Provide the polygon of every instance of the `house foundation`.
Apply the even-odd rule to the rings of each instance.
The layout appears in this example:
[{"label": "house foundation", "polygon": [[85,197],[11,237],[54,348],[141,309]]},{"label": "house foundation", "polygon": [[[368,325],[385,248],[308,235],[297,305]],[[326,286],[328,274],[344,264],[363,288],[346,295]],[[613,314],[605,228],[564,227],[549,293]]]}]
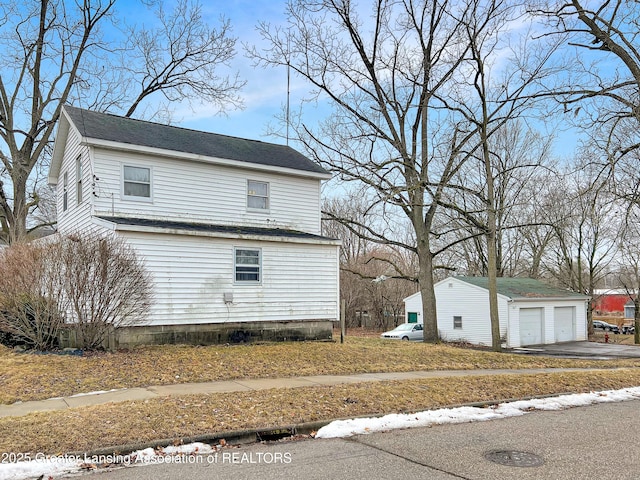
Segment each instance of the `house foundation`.
[{"label": "house foundation", "polygon": [[[284,321],[250,322],[174,325],[148,325],[125,327],[112,330],[103,343],[103,347],[108,350],[128,349],[142,345],[182,344],[191,345],[238,344],[262,341],[332,341],[333,322],[329,320],[319,320],[317,321]],[[61,347],[73,347],[77,346],[72,330],[67,330],[61,337]]]}]

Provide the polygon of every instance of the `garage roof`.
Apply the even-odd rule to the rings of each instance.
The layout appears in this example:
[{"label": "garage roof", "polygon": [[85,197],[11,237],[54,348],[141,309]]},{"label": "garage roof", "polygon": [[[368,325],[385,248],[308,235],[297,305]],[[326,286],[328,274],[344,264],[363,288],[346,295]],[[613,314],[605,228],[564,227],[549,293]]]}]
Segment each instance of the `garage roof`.
[{"label": "garage roof", "polygon": [[[551,298],[589,299],[588,296],[568,290],[551,286],[535,279],[527,278],[519,278],[501,277],[497,279],[497,287],[498,293],[512,299]],[[488,290],[488,277],[455,276],[454,278],[462,281]]]}]

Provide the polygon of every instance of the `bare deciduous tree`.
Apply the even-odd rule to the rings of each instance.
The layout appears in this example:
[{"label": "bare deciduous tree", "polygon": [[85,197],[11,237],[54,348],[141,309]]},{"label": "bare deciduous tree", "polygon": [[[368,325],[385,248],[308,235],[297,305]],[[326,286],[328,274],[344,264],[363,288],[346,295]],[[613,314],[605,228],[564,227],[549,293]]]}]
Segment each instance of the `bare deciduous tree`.
[{"label": "bare deciduous tree", "polygon": [[46,161],[50,150],[53,131],[64,103],[77,102],[90,108],[123,112],[130,116],[141,107],[143,100],[154,94],[163,94],[167,100],[180,101],[196,96],[202,101],[217,104],[238,104],[235,94],[242,82],[216,74],[218,68],[233,56],[235,39],[229,36],[229,23],[223,20],[221,30],[210,29],[202,18],[200,4],[179,0],[173,13],[158,10],[160,26],[156,29],[131,28],[126,36],[117,37],[117,21],[114,10],[115,0],[72,2],[43,0],[26,5],[19,1],[4,2],[0,7],[0,67],[0,158],[4,167],[0,177],[0,217],[3,238],[12,243],[27,234],[27,217],[39,203],[37,177],[33,172],[38,162]]},{"label": "bare deciduous tree", "polygon": [[[496,267],[498,277],[528,276],[534,278],[540,278],[542,274],[542,258],[549,241],[551,227],[545,224],[540,212],[544,209],[545,188],[554,174],[550,154],[552,138],[545,137],[527,127],[521,119],[516,118],[491,135],[491,162],[494,181],[496,212]],[[487,276],[488,269],[486,243],[476,226],[452,211],[448,220],[451,225],[459,225],[460,231],[458,235],[468,237],[468,241],[463,242],[456,246],[451,264],[466,275]],[[476,162],[465,169],[465,185],[470,192],[484,191],[484,166]],[[484,200],[477,195],[460,192],[455,201],[469,213],[484,211]]]},{"label": "bare deciduous tree", "polygon": [[640,344],[640,251],[638,248],[638,238],[640,238],[640,217],[637,207],[627,212],[626,217],[622,231],[618,241],[618,247],[620,254],[620,272],[618,276],[619,283],[623,287],[634,306],[634,344]]},{"label": "bare deciduous tree", "polygon": [[[548,224],[552,225],[554,233],[547,256],[547,264],[549,271],[560,285],[570,290],[594,297],[594,291],[607,273],[610,265],[617,251],[617,242],[623,210],[620,205],[606,188],[606,184],[592,184],[594,174],[580,164],[576,168],[556,180],[555,189],[548,203],[549,207],[545,211]],[[587,312],[588,327],[592,330],[592,312],[590,307]]]},{"label": "bare deciduous tree", "polygon": [[[465,167],[474,169],[476,163],[480,185],[472,187],[466,175],[460,179],[456,189],[465,194],[471,194],[480,200],[480,205],[472,210],[453,202],[446,202],[442,204],[465,218],[485,239],[486,256],[492,341],[492,348],[496,351],[501,351],[501,340],[499,320],[497,290],[497,278],[500,269],[498,243],[500,230],[505,228],[499,224],[500,209],[505,207],[501,202],[498,184],[500,178],[514,173],[503,169],[495,139],[499,133],[507,131],[527,110],[532,108],[537,97],[538,82],[556,71],[549,59],[558,46],[552,44],[531,49],[523,39],[517,52],[511,51],[508,24],[521,13],[519,5],[506,2],[490,1],[476,3],[464,19],[465,40],[469,46],[469,59],[461,65],[467,69],[468,80],[462,79],[458,84],[459,93],[454,102],[444,102],[447,106],[460,114],[461,118],[456,128],[475,134],[460,155],[470,160]],[[485,30],[498,33],[494,35],[483,34]],[[534,166],[538,159],[531,159],[529,165]]]},{"label": "bare deciduous tree", "polygon": [[[292,126],[309,154],[342,179],[358,183],[367,189],[373,199],[372,207],[379,215],[377,227],[362,232],[369,240],[388,246],[414,252],[419,262],[418,277],[423,304],[425,342],[437,342],[438,338],[434,284],[434,258],[448,248],[438,242],[437,221],[440,202],[450,183],[469,156],[464,153],[474,147],[469,144],[477,137],[477,129],[460,128],[457,117],[459,113],[447,103],[455,98],[456,84],[469,75],[463,65],[469,58],[469,18],[473,16],[492,15],[492,11],[477,8],[475,1],[451,2],[438,0],[385,2],[372,2],[368,17],[361,17],[354,3],[348,0],[318,1],[297,0],[289,5],[289,27],[283,30],[263,24],[260,29],[266,44],[265,50],[254,49],[251,54],[261,64],[287,66],[308,81],[316,91],[316,99],[330,102],[334,113],[317,129],[295,121]],[[471,34],[478,39],[496,34],[492,18],[477,18],[477,27]],[[395,233],[404,221],[411,224],[413,243],[407,243]]]},{"label": "bare deciduous tree", "polygon": [[637,132],[640,119],[640,46],[638,32],[639,15],[636,3],[623,0],[608,0],[596,2],[584,2],[580,0],[570,0],[559,2],[533,2],[532,10],[545,18],[550,28],[549,35],[558,34],[566,35],[568,45],[576,48],[581,55],[580,62],[575,64],[576,70],[565,74],[571,76],[571,88],[563,88],[555,92],[559,100],[571,114],[567,119],[574,117],[577,123],[588,128],[592,133],[592,138],[598,141],[601,149],[606,152],[612,161],[640,147],[640,137]]},{"label": "bare deciduous tree", "polygon": [[371,210],[371,206],[362,192],[354,192],[341,197],[326,199],[323,203],[323,234],[335,238],[340,238],[342,242],[340,260],[340,282],[341,298],[344,302],[347,326],[363,326],[363,312],[367,312],[367,318],[372,321],[369,326],[386,328],[401,321],[404,306],[403,299],[416,291],[416,270],[413,256],[403,255],[404,251],[378,245],[368,240],[365,232],[377,229],[378,224],[376,212]]},{"label": "bare deciduous tree", "polygon": [[132,98],[126,95],[119,108],[123,108],[128,103],[125,116],[129,117],[134,114],[143,100],[156,92],[161,92],[168,102],[180,102],[184,100],[206,102],[220,111],[230,107],[240,107],[242,103],[236,92],[245,84],[237,75],[232,77],[222,74],[220,67],[228,64],[235,54],[235,38],[231,36],[231,25],[228,19],[221,18],[219,29],[210,27],[202,16],[203,5],[185,0],[179,0],[173,11],[167,13],[161,3],[156,12],[159,23],[158,28],[144,29],[135,26],[127,27],[128,42],[125,48],[128,58],[121,60],[127,87],[138,95]]}]

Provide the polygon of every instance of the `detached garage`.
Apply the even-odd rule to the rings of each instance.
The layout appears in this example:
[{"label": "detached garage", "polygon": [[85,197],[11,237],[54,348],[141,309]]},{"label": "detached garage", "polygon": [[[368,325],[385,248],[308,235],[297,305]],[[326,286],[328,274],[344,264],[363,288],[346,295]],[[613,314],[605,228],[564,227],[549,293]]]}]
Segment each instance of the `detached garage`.
[{"label": "detached garage", "polygon": [[[537,280],[525,278],[497,278],[499,316],[501,336],[506,346],[510,348],[530,345],[547,344],[580,340],[587,340],[587,303],[590,297],[547,285]],[[452,277],[435,284],[439,334],[444,341],[465,341],[480,345],[491,345],[491,331],[489,310],[488,279],[484,277]],[[421,296],[419,292],[404,299],[406,320],[417,318],[423,323]]]}]

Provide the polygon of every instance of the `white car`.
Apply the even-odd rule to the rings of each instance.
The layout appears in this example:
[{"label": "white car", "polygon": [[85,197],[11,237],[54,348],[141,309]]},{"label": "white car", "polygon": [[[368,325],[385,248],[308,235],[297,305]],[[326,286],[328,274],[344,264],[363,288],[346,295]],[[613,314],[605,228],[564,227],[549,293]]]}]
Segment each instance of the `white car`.
[{"label": "white car", "polygon": [[412,340],[416,340],[423,341],[423,323],[405,323],[400,325],[394,329],[390,331],[385,332],[381,334],[381,338],[386,339]]}]

